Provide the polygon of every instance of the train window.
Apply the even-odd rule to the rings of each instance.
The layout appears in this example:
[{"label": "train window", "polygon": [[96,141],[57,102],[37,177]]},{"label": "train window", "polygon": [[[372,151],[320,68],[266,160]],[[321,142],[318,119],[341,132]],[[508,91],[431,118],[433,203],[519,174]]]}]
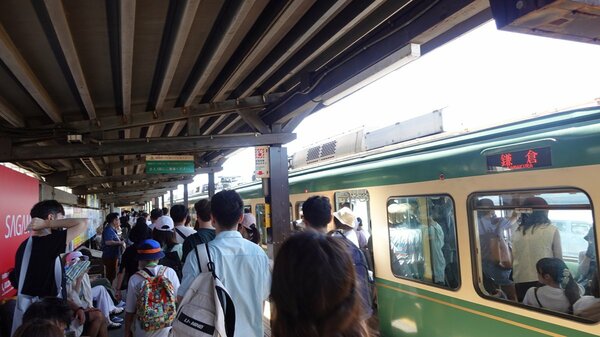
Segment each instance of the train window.
[{"label": "train window", "polygon": [[457,249],[454,204],[450,196],[440,195],[423,196],[395,197],[388,199],[387,203],[388,225],[390,241],[391,266],[393,274],[397,277],[409,279],[457,290],[460,284]]},{"label": "train window", "polygon": [[304,202],[303,201],[299,201],[295,203],[294,212],[294,218],[292,222],[292,226],[293,226],[292,230],[295,231],[300,231],[304,229],[303,221],[303,217],[302,206]]},{"label": "train window", "polygon": [[496,297],[505,301],[536,308],[560,315],[584,316],[589,305],[600,307],[600,293],[598,293],[598,281],[594,278],[597,268],[593,213],[591,202],[584,192],[573,189],[522,191],[493,193],[489,192],[473,194],[469,199],[474,247],[474,251],[477,268],[477,286],[483,296]]},{"label": "train window", "polygon": [[365,189],[361,189],[357,190],[350,190],[337,192],[334,194],[335,202],[335,209],[338,210],[343,207],[347,207],[351,209],[356,217],[358,222],[362,224],[362,228],[368,232],[366,236],[369,237],[371,233],[371,226],[369,208],[369,192]]}]

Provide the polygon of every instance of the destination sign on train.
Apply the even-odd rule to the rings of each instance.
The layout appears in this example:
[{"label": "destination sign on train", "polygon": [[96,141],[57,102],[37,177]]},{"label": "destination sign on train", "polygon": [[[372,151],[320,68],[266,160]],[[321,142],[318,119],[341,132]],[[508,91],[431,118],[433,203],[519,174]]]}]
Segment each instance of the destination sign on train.
[{"label": "destination sign on train", "polygon": [[532,148],[523,150],[507,152],[486,156],[487,161],[488,172],[497,172],[530,169],[552,166],[551,151],[551,147],[544,147],[542,148]]}]

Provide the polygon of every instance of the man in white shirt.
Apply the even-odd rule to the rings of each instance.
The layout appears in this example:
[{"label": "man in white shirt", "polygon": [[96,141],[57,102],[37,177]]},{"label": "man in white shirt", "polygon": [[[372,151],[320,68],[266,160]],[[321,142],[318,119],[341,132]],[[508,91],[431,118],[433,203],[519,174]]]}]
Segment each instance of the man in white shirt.
[{"label": "man in white shirt", "polygon": [[183,244],[184,240],[189,236],[197,232],[193,228],[185,226],[186,219],[189,213],[187,207],[180,204],[172,206],[169,214],[173,220],[175,227],[176,239],[178,243]]},{"label": "man in white shirt", "polygon": [[[235,337],[263,337],[264,332],[262,323],[263,303],[268,297],[271,283],[271,275],[268,258],[264,251],[257,245],[243,238],[237,230],[238,223],[242,222],[243,212],[243,201],[236,191],[224,190],[214,195],[211,201],[212,222],[216,230],[216,238],[208,243],[210,254],[215,266],[215,272],[235,302]],[[196,254],[191,253],[187,256],[183,269],[183,279],[178,292],[178,300],[181,300],[193,281],[199,273]]]}]

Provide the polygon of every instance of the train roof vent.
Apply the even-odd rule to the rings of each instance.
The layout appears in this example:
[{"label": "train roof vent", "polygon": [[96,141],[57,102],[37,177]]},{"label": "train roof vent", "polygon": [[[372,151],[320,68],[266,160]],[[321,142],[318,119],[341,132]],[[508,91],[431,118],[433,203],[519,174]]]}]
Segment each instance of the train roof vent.
[{"label": "train roof vent", "polygon": [[315,146],[308,149],[306,160],[307,163],[311,163],[334,157],[336,153],[336,149],[337,139],[332,141],[328,142],[321,145]]},{"label": "train roof vent", "polygon": [[293,170],[307,165],[319,163],[330,160],[348,156],[356,153],[364,151],[364,143],[363,138],[364,133],[362,127],[361,129],[343,134],[326,140],[317,144],[301,150],[292,155],[290,165]]},{"label": "train roof vent", "polygon": [[308,149],[307,152],[306,162],[308,163],[316,161],[319,159],[320,155],[321,146],[319,145],[320,146],[315,146]]},{"label": "train roof vent", "polygon": [[336,151],[336,148],[337,140],[334,140],[321,145],[321,158],[323,158],[335,155]]},{"label": "train roof vent", "polygon": [[419,138],[443,132],[442,110],[435,110],[433,112],[423,115],[379,129],[365,133],[365,144],[366,150],[370,150]]}]

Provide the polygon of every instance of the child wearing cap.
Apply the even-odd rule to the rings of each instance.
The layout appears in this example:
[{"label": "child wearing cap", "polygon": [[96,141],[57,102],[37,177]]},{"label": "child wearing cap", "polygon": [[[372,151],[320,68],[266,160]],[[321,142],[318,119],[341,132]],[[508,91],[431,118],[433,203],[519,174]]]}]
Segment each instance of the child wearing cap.
[{"label": "child wearing cap", "polygon": [[[150,239],[146,239],[138,246],[137,253],[140,271],[130,277],[128,288],[125,312],[125,337],[167,337],[171,327],[164,327],[156,329],[144,329],[140,319],[146,317],[140,317],[136,314],[140,310],[138,301],[147,289],[142,288],[149,285],[149,279],[160,277],[166,278],[167,283],[170,283],[171,290],[176,294],[180,284],[176,273],[173,269],[158,264],[158,261],[165,256],[160,245],[157,241]],[[174,298],[172,303],[167,303],[174,306]]]}]

